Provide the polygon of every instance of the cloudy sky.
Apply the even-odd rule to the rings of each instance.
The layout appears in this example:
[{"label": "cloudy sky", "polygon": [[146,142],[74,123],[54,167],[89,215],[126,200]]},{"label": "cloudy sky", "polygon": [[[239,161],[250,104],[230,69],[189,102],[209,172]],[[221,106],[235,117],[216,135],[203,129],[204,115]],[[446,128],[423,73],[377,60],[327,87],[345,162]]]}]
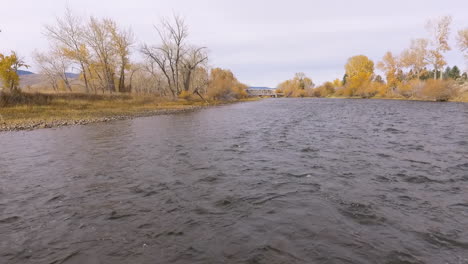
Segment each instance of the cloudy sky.
[{"label": "cloudy sky", "polygon": [[[446,15],[453,15],[452,40],[455,31],[468,26],[468,0],[394,0],[388,1],[366,0],[329,0],[325,1],[311,0],[170,0],[67,0],[24,0],[20,1],[0,0],[0,7],[9,9],[0,15],[0,52],[17,51],[32,65],[31,53],[35,50],[45,50],[49,46],[43,34],[43,25],[54,23],[55,17],[62,16],[67,5],[76,15],[114,18],[122,27],[129,27],[134,31],[139,43],[159,43],[153,25],[158,24],[161,17],[167,17],[175,13],[184,16],[190,28],[190,41],[195,44],[208,47],[210,52],[210,65],[230,69],[235,73],[239,80],[250,85],[275,87],[278,83],[293,76],[295,72],[304,72],[317,83],[342,77],[347,58],[354,55],[365,54],[375,61],[379,60],[387,50],[398,53],[408,46],[411,38],[427,37],[424,26],[428,19]],[[466,68],[461,54],[455,49],[447,54],[449,64]]]}]

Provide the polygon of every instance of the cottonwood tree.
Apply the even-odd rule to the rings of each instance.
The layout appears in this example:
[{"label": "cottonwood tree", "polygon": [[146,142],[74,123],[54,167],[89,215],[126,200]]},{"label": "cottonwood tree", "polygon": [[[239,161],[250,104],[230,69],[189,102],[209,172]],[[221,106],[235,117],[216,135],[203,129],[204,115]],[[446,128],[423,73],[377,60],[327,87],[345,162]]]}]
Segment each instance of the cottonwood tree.
[{"label": "cottonwood tree", "polygon": [[10,55],[6,56],[0,53],[0,78],[2,81],[4,86],[10,89],[10,91],[19,91],[19,81],[18,70],[23,67],[29,68],[29,64],[28,66],[23,59],[19,57],[15,51],[12,51]]},{"label": "cottonwood tree", "polygon": [[150,58],[148,58],[145,63],[142,64],[142,68],[143,72],[148,73],[152,79],[150,80],[155,84],[154,91],[160,96],[167,96],[168,89],[166,79],[167,81],[167,76],[163,73],[159,66],[155,61]]},{"label": "cottonwood tree", "polygon": [[130,54],[130,50],[135,41],[133,33],[130,29],[125,30],[119,29],[113,20],[109,25],[108,29],[109,29],[114,47],[116,54],[119,59],[119,79],[118,88],[119,92],[131,92],[131,80],[128,88],[125,84],[125,71],[131,69],[130,61],[129,58]]},{"label": "cottonwood tree", "polygon": [[464,29],[460,30],[459,29],[457,38],[458,46],[460,50],[463,54],[468,65],[468,28],[466,28]]},{"label": "cottonwood tree", "polygon": [[359,56],[354,56],[348,59],[347,63],[345,66],[346,75],[347,75],[345,88],[344,95],[348,96],[359,95],[368,97],[369,96],[365,90],[369,85],[372,79],[374,71],[374,62],[364,55],[357,55]]},{"label": "cottonwood tree", "polygon": [[104,89],[112,93],[116,91],[114,79],[115,77],[115,67],[117,63],[116,58],[116,51],[114,47],[114,43],[109,29],[114,26],[114,21],[107,19],[100,20],[93,17],[91,17],[89,21],[84,35],[87,44],[91,49],[93,51],[95,68],[97,74],[99,74],[99,79],[103,81]]},{"label": "cottonwood tree", "polygon": [[59,50],[53,50],[46,53],[40,53],[38,52],[34,54],[34,58],[36,62],[40,69],[40,73],[44,74],[48,81],[56,92],[58,88],[59,81],[63,82],[68,91],[72,91],[71,83],[68,76],[67,72],[70,68],[73,62]]},{"label": "cottonwood tree", "polygon": [[[438,78],[437,77],[437,73],[441,68],[447,64],[443,55],[443,54],[451,49],[449,45],[448,41],[450,30],[450,25],[452,21],[452,16],[445,16],[438,19],[428,21],[426,27],[429,32],[431,36],[431,41],[430,43],[432,47],[429,51],[428,61],[433,65],[434,69],[434,79]],[[440,78],[442,79],[442,74],[440,74]]]},{"label": "cottonwood tree", "polygon": [[394,92],[398,85],[401,80],[397,77],[400,69],[400,61],[398,57],[394,56],[391,52],[388,52],[383,56],[382,61],[378,62],[377,67],[379,69],[385,72],[386,79],[387,81],[387,85],[391,92]]},{"label": "cottonwood tree", "polygon": [[230,70],[226,70],[219,68],[215,68],[211,70],[210,77],[207,94],[209,97],[215,100],[227,100],[238,99],[247,97],[247,93],[246,90],[247,86],[239,82],[232,72]]},{"label": "cottonwood tree", "polygon": [[84,81],[86,92],[89,92],[90,87],[89,82],[88,69],[90,61],[90,57],[89,52],[86,46],[86,42],[84,34],[84,27],[81,19],[73,14],[70,9],[67,8],[63,18],[56,18],[56,25],[45,25],[45,34],[49,40],[53,41],[53,45],[60,49],[63,54],[78,64],[80,68]]},{"label": "cottonwood tree", "polygon": [[154,46],[144,45],[141,50],[143,54],[156,64],[166,80],[167,86],[174,99],[184,90],[188,91],[193,72],[197,67],[208,59],[204,48],[198,48],[187,43],[188,31],[188,27],[182,17],[174,15],[172,20],[163,19],[160,24],[156,29],[161,40],[161,44]]},{"label": "cottonwood tree", "polygon": [[403,51],[400,57],[401,66],[410,69],[417,78],[420,78],[423,71],[429,62],[428,54],[428,50],[429,40],[422,38],[411,40],[411,44],[409,48]]},{"label": "cottonwood tree", "polygon": [[191,82],[195,69],[201,64],[207,62],[208,58],[207,54],[204,47],[199,48],[193,47],[192,47],[186,52],[186,56],[184,56],[182,60],[184,80],[184,91],[188,92],[190,89]]},{"label": "cottonwood tree", "polygon": [[283,93],[285,97],[302,97],[309,96],[313,94],[313,89],[315,85],[311,78],[307,77],[304,73],[300,72],[301,73],[296,73],[293,79],[287,80],[281,83],[277,87],[277,93]]}]

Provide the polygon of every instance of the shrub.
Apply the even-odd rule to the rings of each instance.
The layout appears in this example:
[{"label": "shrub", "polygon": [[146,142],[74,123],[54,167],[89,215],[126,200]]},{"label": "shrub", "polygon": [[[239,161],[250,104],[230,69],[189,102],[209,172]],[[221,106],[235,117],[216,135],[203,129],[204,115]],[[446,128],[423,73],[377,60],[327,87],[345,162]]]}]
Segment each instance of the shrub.
[{"label": "shrub", "polygon": [[431,79],[426,81],[426,82],[420,93],[422,98],[427,99],[438,101],[447,101],[457,96],[458,92],[458,88],[453,81],[443,80],[437,80]]},{"label": "shrub", "polygon": [[192,99],[192,94],[189,92],[184,90],[184,91],[181,92],[178,97],[182,99],[188,100]]}]

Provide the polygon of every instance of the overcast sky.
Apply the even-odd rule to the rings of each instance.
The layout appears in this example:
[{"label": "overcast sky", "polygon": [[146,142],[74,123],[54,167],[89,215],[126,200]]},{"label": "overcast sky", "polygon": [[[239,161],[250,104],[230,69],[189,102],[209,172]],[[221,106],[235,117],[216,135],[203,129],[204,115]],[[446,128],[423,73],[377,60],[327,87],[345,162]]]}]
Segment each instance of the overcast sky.
[{"label": "overcast sky", "polygon": [[[139,43],[158,43],[158,39],[153,27],[164,16],[170,16],[174,13],[184,16],[190,28],[190,41],[194,44],[208,47],[210,52],[210,65],[230,69],[235,73],[239,80],[249,85],[275,87],[280,82],[293,76],[295,72],[304,72],[318,84],[324,81],[342,77],[347,58],[354,55],[363,54],[377,62],[387,50],[398,53],[408,46],[412,38],[427,37],[424,26],[428,19],[446,15],[453,15],[452,40],[457,30],[468,26],[468,0],[394,0],[388,1],[366,0],[329,0],[325,1],[277,0],[212,0],[70,0],[66,1],[54,0],[24,0],[20,1],[0,0],[2,11],[0,18],[0,52],[17,51],[32,65],[31,53],[35,50],[44,51],[49,45],[42,34],[44,24],[53,24],[56,16],[62,16],[67,5],[78,15],[114,18],[121,26],[133,28]],[[461,54],[455,48],[447,54],[448,63],[466,68]]]}]

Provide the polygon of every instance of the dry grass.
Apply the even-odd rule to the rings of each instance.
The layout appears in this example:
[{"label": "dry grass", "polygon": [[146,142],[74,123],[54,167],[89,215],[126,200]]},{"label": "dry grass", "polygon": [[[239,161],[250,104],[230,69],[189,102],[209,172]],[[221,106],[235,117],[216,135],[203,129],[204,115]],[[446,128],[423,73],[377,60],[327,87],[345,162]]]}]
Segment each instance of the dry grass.
[{"label": "dry grass", "polygon": [[[37,125],[49,124],[54,127],[58,123],[79,123],[98,122],[103,119],[110,118],[122,118],[170,112],[181,110],[182,111],[204,106],[225,104],[230,102],[218,101],[212,101],[206,102],[195,99],[183,99],[173,100],[169,98],[163,98],[152,95],[131,95],[125,94],[103,95],[99,95],[76,93],[53,93],[49,94],[43,93],[27,93],[11,94],[3,93],[0,97],[0,130],[21,129],[29,129],[38,127]],[[247,99],[238,100],[235,102],[258,100],[258,98],[249,98]]]},{"label": "dry grass", "polygon": [[[10,101],[7,106],[0,107],[0,123],[9,126],[42,121],[47,122],[62,120],[71,121],[78,120],[95,119],[118,116],[131,116],[140,114],[145,112],[161,110],[186,109],[195,106],[201,106],[207,104],[200,101],[177,100],[177,101],[151,96],[108,95],[67,94],[24,94],[24,97],[20,99],[17,98],[16,103]],[[210,104],[217,104],[217,102],[210,102]]]}]

